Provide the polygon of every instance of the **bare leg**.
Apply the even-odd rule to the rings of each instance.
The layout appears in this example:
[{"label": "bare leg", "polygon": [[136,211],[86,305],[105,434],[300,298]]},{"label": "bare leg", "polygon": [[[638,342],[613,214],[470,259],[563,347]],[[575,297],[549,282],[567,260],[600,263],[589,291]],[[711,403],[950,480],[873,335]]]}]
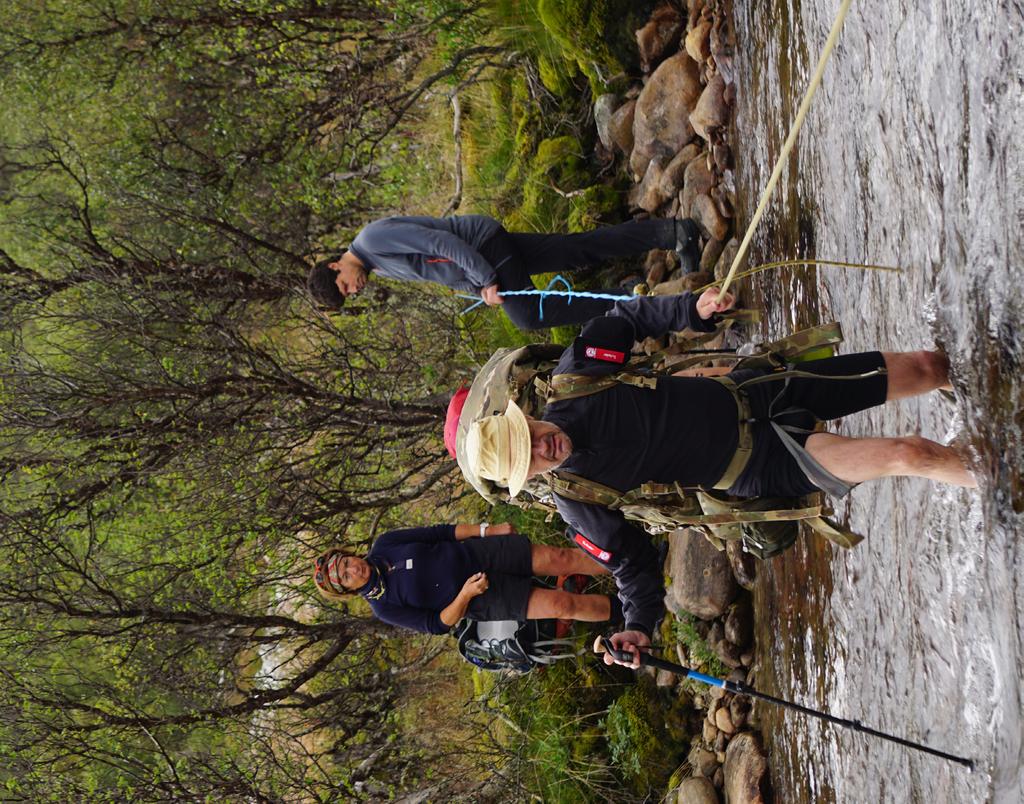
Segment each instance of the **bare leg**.
[{"label": "bare leg", "polygon": [[609,598],[604,595],[588,594],[578,595],[556,590],[535,588],[531,590],[528,602],[527,619],[561,619],[600,622],[609,620],[611,616],[611,604]]},{"label": "bare leg", "polygon": [[963,460],[954,449],[918,436],[890,438],[850,438],[828,433],[815,433],[808,438],[805,446],[808,453],[831,473],[848,482],[860,482],[888,476],[917,476],[955,485],[976,488],[978,483],[967,469]]},{"label": "bare leg", "polygon": [[891,401],[919,395],[938,389],[952,390],[949,381],[949,361],[944,353],[933,351],[918,351],[914,352],[883,353],[888,375],[888,386],[887,401]]},{"label": "bare leg", "polygon": [[575,548],[559,548],[540,545],[531,545],[532,571],[534,575],[546,575],[557,576],[575,574],[581,574],[591,576],[608,574],[608,570],[599,564],[582,551]]}]

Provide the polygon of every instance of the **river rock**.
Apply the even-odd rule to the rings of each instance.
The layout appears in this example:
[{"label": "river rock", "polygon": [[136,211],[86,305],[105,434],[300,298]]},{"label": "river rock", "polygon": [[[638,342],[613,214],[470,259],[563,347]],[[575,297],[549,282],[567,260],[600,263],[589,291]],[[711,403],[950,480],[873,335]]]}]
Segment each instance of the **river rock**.
[{"label": "river rock", "polygon": [[720,707],[715,714],[715,723],[719,731],[727,735],[731,735],[735,732],[735,728],[733,724],[728,707]]},{"label": "river rock", "polygon": [[716,755],[716,761],[720,762],[725,760],[718,757],[725,751],[729,741],[729,736],[723,732],[719,731],[714,744],[713,749]]},{"label": "river rock", "polygon": [[634,145],[630,158],[630,168],[634,176],[643,176],[652,157],[659,154],[668,160],[694,138],[694,132],[688,118],[701,94],[698,65],[684,51],[663,62],[650,77],[637,100],[634,118]]},{"label": "river rock", "polygon": [[707,750],[698,745],[694,745],[688,756],[688,762],[697,774],[707,777],[712,776],[718,765],[713,752]]},{"label": "river rock", "polygon": [[721,15],[713,20],[709,43],[711,55],[719,67],[731,73],[732,69],[732,62],[735,52],[735,35],[725,15]]},{"label": "river rock", "polygon": [[730,110],[723,97],[725,82],[721,75],[716,74],[709,82],[701,94],[696,106],[689,118],[690,123],[696,133],[704,139],[708,139],[708,131],[712,128],[719,128],[727,124],[729,117]]},{"label": "river rock", "polygon": [[692,142],[684,147],[664,168],[661,181],[661,188],[666,197],[678,194],[685,184],[685,173],[689,163],[699,156],[703,150],[698,142]]},{"label": "river rock", "polygon": [[720,800],[718,792],[712,783],[701,775],[684,780],[677,790],[675,801],[679,804],[719,804]]},{"label": "river rock", "polygon": [[[652,289],[650,294],[655,296],[676,295],[687,291],[691,292],[712,282],[713,276],[710,272],[698,271],[691,274],[687,274],[675,279],[660,283]],[[682,360],[686,357],[682,355],[677,359]]]},{"label": "river rock", "polygon": [[705,236],[713,239],[724,240],[729,231],[729,221],[721,215],[714,202],[708,195],[700,195],[695,198],[690,210],[690,216],[698,225]]},{"label": "river rock", "polygon": [[706,719],[703,721],[702,732],[702,738],[706,744],[713,745],[718,735],[718,728]]},{"label": "river rock", "polygon": [[740,659],[741,649],[737,646],[726,639],[723,639],[714,645],[714,653],[719,660],[728,667],[732,669],[737,669],[743,667]]},{"label": "river rock", "polygon": [[728,709],[733,726],[737,730],[742,729],[752,708],[752,704],[748,696],[742,695],[736,695],[729,703]]},{"label": "river rock", "polygon": [[668,2],[663,2],[657,6],[646,24],[635,33],[643,72],[647,73],[670,51],[677,47],[685,25],[682,13]]},{"label": "river rock", "polygon": [[695,24],[699,19],[706,4],[706,0],[687,0],[687,19],[691,25]]},{"label": "river rock", "polygon": [[658,669],[655,681],[658,688],[671,688],[676,684],[677,680],[676,674],[669,670],[665,669]]},{"label": "river rock", "polygon": [[708,240],[702,253],[699,266],[701,273],[712,273],[715,266],[724,248],[725,242],[717,240]]},{"label": "river rock", "polygon": [[670,252],[659,249],[652,249],[648,254],[645,260],[645,266],[644,270],[646,284],[651,288],[661,282],[669,272],[673,264],[668,255]]},{"label": "river rock", "polygon": [[736,596],[738,589],[726,556],[718,551],[697,531],[688,529],[674,532],[670,535],[668,571],[672,579],[669,596],[675,603],[677,608],[703,618],[708,619],[721,615]]},{"label": "river rock", "polygon": [[[715,275],[716,279],[723,279],[728,272],[739,250],[739,240],[735,237],[727,242],[719,261],[715,268]],[[756,575],[756,559],[749,557],[755,568],[750,575]],[[742,263],[737,270],[743,270]]]},{"label": "river rock", "polygon": [[733,218],[733,208],[726,192],[721,184],[713,186],[709,194],[719,212],[723,218],[729,219]]},{"label": "river rock", "polygon": [[[750,554],[744,551],[739,541],[730,541],[727,545],[726,550],[727,556],[735,578],[742,587],[748,590],[752,590],[756,577],[756,559]],[[737,244],[735,239],[724,245],[715,266],[714,273],[716,279],[721,279],[731,263],[731,257],[720,273],[720,268],[726,261],[726,252],[730,244]],[[733,246],[732,254],[734,257],[737,246]],[[719,241],[708,241],[712,243]]]},{"label": "river rock", "polygon": [[661,181],[664,170],[664,161],[662,157],[656,155],[649,162],[643,178],[636,192],[636,205],[652,213],[656,211],[666,200],[668,196],[662,193]]},{"label": "river rock", "polygon": [[708,166],[707,153],[702,151],[687,164],[684,174],[684,184],[679,196],[681,209],[684,216],[690,216],[695,200],[698,196],[708,194],[715,183],[715,178]]},{"label": "river rock", "polygon": [[719,765],[712,778],[712,782],[717,790],[722,790],[724,783],[724,769]]},{"label": "river rock", "polygon": [[729,804],[764,804],[771,801],[771,792],[767,761],[758,736],[751,732],[745,732],[738,735],[729,743],[724,764],[724,791]]},{"label": "river rock", "polygon": [[702,63],[710,56],[710,34],[712,25],[710,20],[702,18],[696,21],[687,34],[685,40],[685,50],[696,62]]},{"label": "river rock", "polygon": [[601,143],[606,149],[611,150],[614,142],[611,132],[611,123],[614,113],[621,103],[619,97],[612,93],[606,93],[598,96],[594,103],[594,116],[598,137]]},{"label": "river rock", "polygon": [[636,100],[632,99],[625,102],[614,111],[609,120],[609,137],[613,144],[625,155],[629,155],[633,147],[634,142],[633,135],[634,116],[636,105]]},{"label": "river rock", "polygon": [[731,608],[724,622],[724,633],[727,640],[741,648],[749,646],[753,639],[753,612],[749,602],[741,598]]}]

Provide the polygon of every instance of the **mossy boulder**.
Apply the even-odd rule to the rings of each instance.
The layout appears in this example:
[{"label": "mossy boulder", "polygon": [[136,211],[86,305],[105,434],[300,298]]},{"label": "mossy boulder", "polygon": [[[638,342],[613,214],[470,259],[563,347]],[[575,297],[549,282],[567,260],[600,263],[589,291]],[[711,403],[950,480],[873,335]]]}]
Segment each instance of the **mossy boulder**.
[{"label": "mossy boulder", "polygon": [[651,3],[637,3],[626,0],[537,0],[537,14],[542,24],[562,49],[566,60],[574,62],[588,79],[595,95],[607,89],[611,80],[636,66],[636,51],[632,36],[637,24],[650,9]]},{"label": "mossy boulder", "polygon": [[561,231],[569,212],[569,199],[557,191],[565,193],[581,188],[587,183],[588,177],[581,144],[576,138],[567,135],[542,141],[538,144],[535,155],[528,167],[523,188],[522,202],[517,216],[527,227],[521,231],[551,232]]},{"label": "mossy boulder", "polygon": [[602,223],[606,223],[614,216],[621,204],[621,193],[613,187],[605,185],[592,185],[584,190],[581,194],[570,199],[570,207],[568,221],[568,231],[573,232],[579,232],[590,231]]}]

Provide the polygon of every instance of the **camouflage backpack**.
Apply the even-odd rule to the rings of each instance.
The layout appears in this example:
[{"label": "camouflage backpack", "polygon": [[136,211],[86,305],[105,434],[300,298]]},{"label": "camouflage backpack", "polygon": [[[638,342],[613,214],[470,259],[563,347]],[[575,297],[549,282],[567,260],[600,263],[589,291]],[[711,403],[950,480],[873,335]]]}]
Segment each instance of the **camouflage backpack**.
[{"label": "camouflage backpack", "polygon": [[[463,447],[470,422],[503,411],[511,399],[529,416],[540,417],[549,402],[599,392],[620,382],[653,388],[656,377],[705,364],[711,357],[734,361],[734,368],[778,368],[810,357],[828,356],[843,337],[837,322],[810,328],[773,342],[756,345],[748,355],[712,353],[697,348],[716,333],[679,341],[654,356],[634,358],[618,373],[595,378],[576,375],[551,375],[565,347],[547,343],[498,350],[477,374],[467,395],[456,435],[456,457],[465,477],[488,502],[509,501],[507,489],[473,473]],[[719,490],[688,489],[676,484],[647,483],[624,493],[565,471],[556,470],[528,481],[521,496],[510,502],[555,511],[553,494],[580,502],[598,504],[619,511],[653,535],[687,527],[697,528],[721,551],[729,541],[740,541],[745,550],[762,559],[777,555],[795,543],[800,520],[840,547],[850,548],[863,538],[830,521],[821,493],[799,498],[733,498]]]}]

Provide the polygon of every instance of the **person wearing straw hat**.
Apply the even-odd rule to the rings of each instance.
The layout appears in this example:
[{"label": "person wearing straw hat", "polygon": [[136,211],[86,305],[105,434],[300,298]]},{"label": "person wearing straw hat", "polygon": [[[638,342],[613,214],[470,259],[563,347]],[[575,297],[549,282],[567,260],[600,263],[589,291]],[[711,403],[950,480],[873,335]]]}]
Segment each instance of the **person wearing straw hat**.
[{"label": "person wearing straw hat", "polygon": [[[610,310],[613,300],[581,297],[571,298],[552,296],[545,299],[542,316],[538,298],[526,296],[502,296],[500,292],[533,289],[531,275],[575,271],[596,266],[609,259],[639,254],[654,249],[675,249],[686,273],[696,270],[700,254],[699,229],[691,219],[648,219],[601,227],[590,231],[570,234],[510,233],[494,218],[478,215],[437,218],[419,216],[389,217],[364,226],[343,254],[318,262],[309,272],[307,286],[314,299],[327,308],[340,309],[347,297],[362,291],[373,274],[409,281],[432,281],[481,298],[488,306],[501,306],[515,325],[524,330],[583,323]],[[595,291],[618,296],[623,294],[621,287]]]},{"label": "person wearing straw hat", "polygon": [[[977,483],[955,450],[917,436],[898,438],[850,438],[813,430],[817,421],[837,418],[889,401],[948,387],[948,359],[939,352],[852,354],[799,364],[799,371],[735,370],[727,378],[659,377],[654,388],[618,383],[597,392],[548,403],[541,419],[528,418],[512,401],[505,410],[472,422],[466,434],[469,471],[506,486],[514,498],[531,477],[553,471],[570,473],[623,493],[649,482],[725,490],[737,496],[796,497],[822,490],[839,496],[857,483],[886,476],[911,475],[968,487]],[[619,511],[555,495],[554,499],[560,515],[576,533],[576,544],[612,571],[623,605],[626,628],[611,639],[616,649],[632,652],[647,645],[663,604],[662,568],[648,536]],[[602,376],[618,372],[635,341],[686,328],[709,331],[715,315],[734,304],[729,293],[719,303],[716,287],[697,297],[690,293],[663,297],[641,297],[618,303],[611,313],[588,324],[554,369],[552,382],[561,374]],[[752,434],[752,446],[738,463],[741,432]]]},{"label": "person wearing straw hat", "polygon": [[339,545],[323,551],[314,561],[313,580],[322,597],[338,601],[357,593],[368,601],[375,617],[390,624],[428,634],[445,634],[462,619],[493,620],[559,619],[604,622],[622,615],[617,599],[598,594],[578,594],[533,586],[533,576],[602,575],[608,570],[575,549],[531,544],[526,536],[516,533],[512,524],[482,524],[434,525],[391,531],[379,535],[366,555],[357,555]]}]

